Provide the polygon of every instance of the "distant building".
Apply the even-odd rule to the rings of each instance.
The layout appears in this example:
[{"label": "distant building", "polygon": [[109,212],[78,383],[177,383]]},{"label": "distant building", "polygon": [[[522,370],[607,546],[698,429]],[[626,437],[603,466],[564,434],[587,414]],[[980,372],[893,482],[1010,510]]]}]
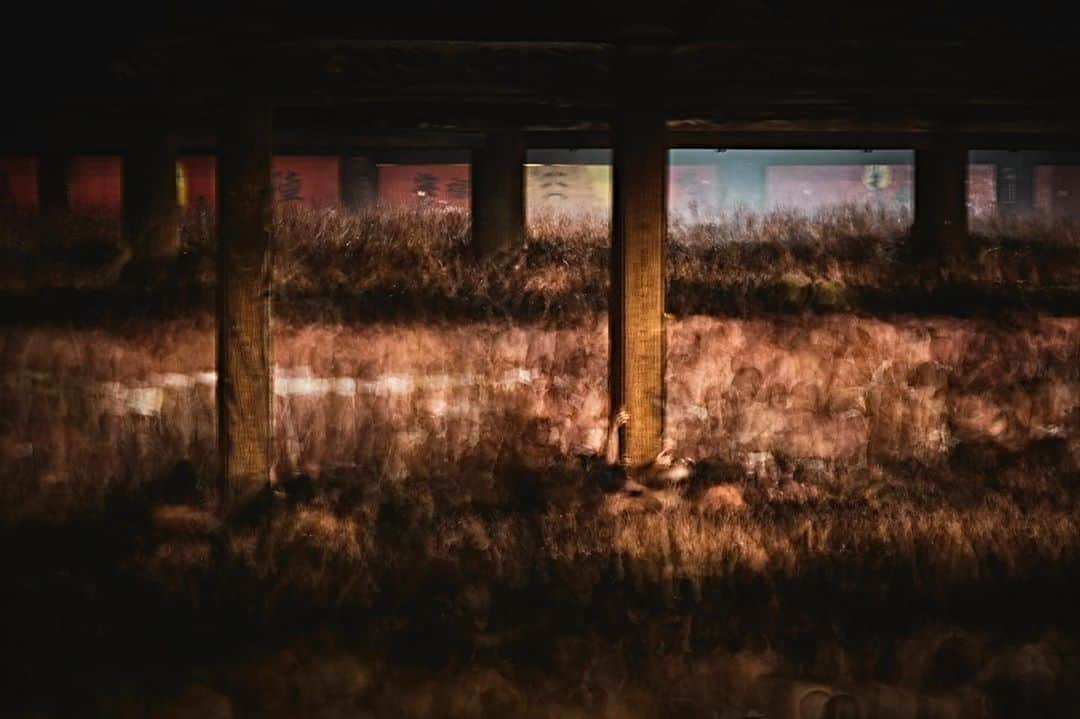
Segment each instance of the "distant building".
[{"label": "distant building", "polygon": [[[885,162],[861,151],[754,151],[675,150],[669,169],[669,216],[686,221],[706,219],[741,207],[756,212],[785,208],[809,212],[840,204],[863,204],[873,207],[911,210],[914,196],[913,152],[906,161],[890,155]],[[1029,153],[976,152],[968,169],[968,208],[972,217],[993,215],[997,210],[1026,211],[1053,217],[1080,216],[1080,162],[1036,153],[1026,165],[1015,158]],[[609,150],[532,152],[525,171],[528,212],[588,216],[605,216],[611,205],[612,182]],[[375,162],[371,195],[381,205],[391,207],[441,207],[467,210],[470,205],[470,170],[468,162],[407,162]],[[321,155],[282,155],[273,157],[272,180],[277,204],[318,208],[338,205],[341,197],[341,157]],[[123,200],[123,164],[120,157],[95,155],[72,157],[68,177],[69,205],[74,212],[119,215]],[[33,212],[38,208],[38,158],[24,156],[0,157],[0,211]],[[206,155],[180,157],[177,163],[177,198],[180,208],[216,207],[216,157]]]}]

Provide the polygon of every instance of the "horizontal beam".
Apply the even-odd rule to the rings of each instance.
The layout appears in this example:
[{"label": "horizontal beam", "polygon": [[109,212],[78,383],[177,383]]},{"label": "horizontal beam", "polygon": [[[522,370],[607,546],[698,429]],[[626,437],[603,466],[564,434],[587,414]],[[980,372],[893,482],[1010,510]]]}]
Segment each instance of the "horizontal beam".
[{"label": "horizontal beam", "polygon": [[[914,132],[876,132],[781,130],[767,131],[717,131],[669,130],[669,146],[673,148],[764,149],[924,149],[933,146],[939,133],[930,131]],[[1051,150],[1070,151],[1080,148],[1080,133],[985,132],[944,132],[968,148],[1014,150]]]},{"label": "horizontal beam", "polygon": [[[1013,129],[991,130],[979,126],[968,130],[963,127],[908,129],[847,121],[830,130],[818,122],[734,123],[723,127],[690,121],[668,120],[669,148],[766,149],[925,149],[931,147],[939,134],[945,134],[971,149],[1012,150],[1080,151],[1080,129]],[[273,140],[276,154],[315,154],[336,155],[383,150],[472,150],[483,146],[483,130],[392,129],[347,131],[314,127],[303,129],[276,129]],[[99,154],[121,154],[131,146],[135,132],[130,123],[112,126],[102,125],[88,128],[47,126],[36,131],[15,129],[0,139],[0,154],[13,155],[55,153],[94,155]],[[594,123],[589,129],[524,128],[525,147],[532,149],[607,149],[612,147],[611,129]],[[208,129],[176,127],[178,151],[183,154],[214,154],[218,145],[217,132]]]},{"label": "horizontal beam", "polygon": [[[327,131],[312,130],[308,131],[279,131],[274,133],[275,154],[312,154],[338,155],[352,150],[433,149],[470,149],[480,146],[484,137],[482,132],[456,132],[417,130],[405,130],[389,132],[360,132],[346,133]],[[53,152],[82,155],[104,155],[121,154],[132,147],[133,131],[118,128],[97,135],[83,131],[63,132],[55,131],[44,134],[14,133],[0,139],[0,154],[20,155]],[[214,154],[218,146],[217,133],[178,129],[176,142],[180,154]]]},{"label": "horizontal beam", "polygon": [[458,131],[402,130],[382,132],[341,132],[314,129],[282,131],[274,132],[275,150],[278,154],[334,154],[343,150],[357,149],[383,150],[404,149],[475,149],[483,145],[484,133],[477,131]]},{"label": "horizontal beam", "polygon": [[530,149],[610,149],[612,145],[612,135],[609,129],[593,129],[591,130],[526,130],[525,135],[525,144]]},{"label": "horizontal beam", "polygon": [[[732,149],[849,149],[853,150],[876,149],[923,149],[931,146],[938,135],[935,131],[908,132],[888,131],[823,131],[819,130],[717,131],[680,129],[681,123],[672,120],[668,125],[668,147],[673,149],[713,148]],[[972,149],[1005,150],[1080,151],[1080,130],[1073,132],[962,132],[948,131],[948,135]],[[584,130],[525,130],[525,142],[528,149],[609,149],[613,146],[611,132],[606,129]]]},{"label": "horizontal beam", "polygon": [[673,149],[756,149],[765,150],[810,149],[859,150],[868,149],[916,149],[927,142],[927,137],[922,135],[898,133],[805,132],[797,131],[749,132],[684,131],[669,131],[669,147]]}]

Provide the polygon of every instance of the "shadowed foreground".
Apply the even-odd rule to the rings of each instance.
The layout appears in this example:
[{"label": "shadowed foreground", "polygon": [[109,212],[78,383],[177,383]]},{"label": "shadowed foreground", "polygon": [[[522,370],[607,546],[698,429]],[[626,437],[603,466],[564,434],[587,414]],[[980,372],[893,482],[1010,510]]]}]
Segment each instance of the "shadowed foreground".
[{"label": "shadowed foreground", "polygon": [[[141,496],[115,495],[102,513],[57,527],[25,527],[5,533],[7,674],[19,680],[13,697],[54,716],[69,716],[73,705],[104,716],[157,716],[170,705],[182,716],[257,714],[460,716],[668,716],[674,709],[693,717],[760,707],[782,717],[775,704],[812,684],[851,695],[864,708],[894,704],[945,707],[930,716],[985,716],[966,707],[993,709],[993,716],[1066,716],[1076,698],[1075,623],[1077,537],[1074,488],[1059,487],[1053,500],[1020,498],[1016,489],[1025,481],[1055,482],[1047,474],[1058,450],[1048,445],[1041,455],[1012,460],[1012,487],[972,493],[927,479],[837,486],[834,479],[803,472],[775,484],[722,465],[706,465],[688,488],[633,495],[599,490],[574,469],[517,472],[488,486],[410,481],[357,484],[349,477],[326,477],[310,499],[271,501],[257,513],[223,523],[196,500],[177,505],[184,486],[176,477]],[[876,711],[863,716],[927,716]],[[60,676],[71,693],[54,688]]]}]

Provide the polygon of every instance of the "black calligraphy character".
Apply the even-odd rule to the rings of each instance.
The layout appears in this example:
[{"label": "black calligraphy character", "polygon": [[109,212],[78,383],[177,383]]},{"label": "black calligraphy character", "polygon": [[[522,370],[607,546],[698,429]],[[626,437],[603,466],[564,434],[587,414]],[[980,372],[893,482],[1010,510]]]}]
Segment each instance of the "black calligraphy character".
[{"label": "black calligraphy character", "polygon": [[297,201],[302,200],[300,192],[301,188],[301,176],[295,171],[290,170],[284,173],[279,171],[272,174],[279,202]]},{"label": "black calligraphy character", "polygon": [[469,185],[467,179],[458,178],[447,183],[446,190],[449,197],[458,200],[463,200],[467,198],[469,191]]}]

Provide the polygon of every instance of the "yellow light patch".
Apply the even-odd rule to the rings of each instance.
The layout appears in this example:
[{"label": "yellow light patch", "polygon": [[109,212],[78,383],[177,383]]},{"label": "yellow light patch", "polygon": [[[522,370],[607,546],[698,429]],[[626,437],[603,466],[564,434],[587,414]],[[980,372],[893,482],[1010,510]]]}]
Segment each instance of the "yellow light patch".
[{"label": "yellow light patch", "polygon": [[181,209],[187,209],[189,201],[189,196],[187,178],[187,173],[181,161],[176,161],[176,175],[177,203]]}]

